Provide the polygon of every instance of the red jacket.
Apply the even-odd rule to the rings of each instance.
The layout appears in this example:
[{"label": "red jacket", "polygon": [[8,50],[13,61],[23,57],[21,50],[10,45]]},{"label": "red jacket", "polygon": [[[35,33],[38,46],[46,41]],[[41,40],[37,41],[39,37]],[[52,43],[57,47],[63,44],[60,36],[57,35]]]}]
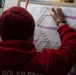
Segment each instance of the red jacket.
[{"label": "red jacket", "polygon": [[42,53],[38,52],[36,52],[36,50],[35,46],[31,43],[27,43],[24,41],[16,40],[12,40],[4,41],[0,42],[0,75],[65,75],[69,72],[73,65],[76,61],[76,34],[75,30],[68,26],[69,25],[65,25],[61,27],[60,27],[58,31],[59,32],[62,43],[62,44],[58,50],[48,49],[44,49],[44,51]]}]

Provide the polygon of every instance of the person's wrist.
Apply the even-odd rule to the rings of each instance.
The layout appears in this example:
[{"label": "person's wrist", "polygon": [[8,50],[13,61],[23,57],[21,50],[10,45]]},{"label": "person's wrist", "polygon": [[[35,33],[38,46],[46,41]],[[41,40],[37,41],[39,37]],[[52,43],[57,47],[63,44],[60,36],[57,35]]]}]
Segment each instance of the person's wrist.
[{"label": "person's wrist", "polygon": [[58,27],[60,27],[67,24],[68,23],[59,23]]},{"label": "person's wrist", "polygon": [[63,18],[57,20],[57,22],[56,20],[57,26],[61,27],[62,25],[67,24],[67,22],[64,18],[62,19]]}]

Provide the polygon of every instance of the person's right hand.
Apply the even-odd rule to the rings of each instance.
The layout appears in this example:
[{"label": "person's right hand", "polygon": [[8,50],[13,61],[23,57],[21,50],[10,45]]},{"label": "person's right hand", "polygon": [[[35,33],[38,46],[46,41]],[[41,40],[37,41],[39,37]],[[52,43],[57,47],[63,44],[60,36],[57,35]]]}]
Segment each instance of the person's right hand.
[{"label": "person's right hand", "polygon": [[[65,20],[64,15],[61,8],[58,6],[54,6],[51,11],[51,14],[53,18],[54,18],[56,22],[60,21],[64,21]],[[59,24],[58,26],[60,26]]]}]

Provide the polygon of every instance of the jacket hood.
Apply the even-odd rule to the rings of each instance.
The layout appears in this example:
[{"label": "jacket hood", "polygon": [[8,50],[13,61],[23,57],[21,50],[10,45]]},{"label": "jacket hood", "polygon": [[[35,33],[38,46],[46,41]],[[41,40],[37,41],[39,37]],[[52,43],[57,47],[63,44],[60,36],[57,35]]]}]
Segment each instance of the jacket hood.
[{"label": "jacket hood", "polygon": [[6,41],[0,42],[0,68],[3,69],[1,68],[6,68],[7,70],[7,66],[10,70],[12,67],[12,69],[17,67],[22,64],[29,61],[31,59],[36,55],[36,51],[35,46],[31,43],[27,43],[23,41],[15,40],[8,40],[10,41]]}]

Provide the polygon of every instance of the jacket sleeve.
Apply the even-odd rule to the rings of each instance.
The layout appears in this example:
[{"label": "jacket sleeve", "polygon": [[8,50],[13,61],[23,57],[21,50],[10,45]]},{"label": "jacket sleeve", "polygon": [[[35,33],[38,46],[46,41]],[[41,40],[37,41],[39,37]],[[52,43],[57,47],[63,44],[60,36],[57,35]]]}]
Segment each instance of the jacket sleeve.
[{"label": "jacket sleeve", "polygon": [[67,25],[62,25],[64,26],[60,27],[58,31],[60,35],[61,43],[62,43],[59,49],[58,50],[46,49],[45,49],[43,53],[44,53],[45,57],[43,58],[45,58],[45,62],[46,70],[54,75],[64,75],[68,73],[69,72],[76,61],[76,34],[75,30],[71,27],[70,27],[66,24]]}]

